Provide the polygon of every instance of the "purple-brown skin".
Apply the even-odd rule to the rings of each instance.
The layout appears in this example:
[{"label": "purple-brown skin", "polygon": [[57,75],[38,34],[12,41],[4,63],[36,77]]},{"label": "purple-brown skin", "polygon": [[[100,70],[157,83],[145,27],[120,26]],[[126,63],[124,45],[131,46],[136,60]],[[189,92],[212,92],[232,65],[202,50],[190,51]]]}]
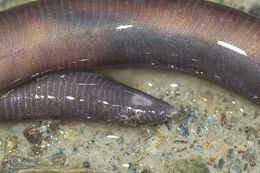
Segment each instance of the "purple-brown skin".
[{"label": "purple-brown skin", "polygon": [[[0,13],[0,91],[6,91],[39,76],[63,70],[82,70],[120,65],[139,65],[147,67],[162,67],[187,71],[222,84],[248,97],[260,106],[260,19],[239,11],[213,3],[196,0],[42,0],[4,11]],[[65,109],[69,114],[72,111]],[[108,95],[115,98],[115,95]],[[126,99],[121,97],[118,99]]]},{"label": "purple-brown skin", "polygon": [[70,117],[77,118],[82,118],[88,120],[95,120],[112,121],[127,125],[133,126],[143,124],[152,124],[161,123],[177,116],[178,111],[170,105],[144,93],[104,77],[93,73],[81,72],[72,72],[70,73],[60,73],[48,76],[39,81],[34,81],[21,86],[10,92],[5,96],[0,99],[0,120],[4,121],[11,120],[20,120],[53,118],[57,119]]}]

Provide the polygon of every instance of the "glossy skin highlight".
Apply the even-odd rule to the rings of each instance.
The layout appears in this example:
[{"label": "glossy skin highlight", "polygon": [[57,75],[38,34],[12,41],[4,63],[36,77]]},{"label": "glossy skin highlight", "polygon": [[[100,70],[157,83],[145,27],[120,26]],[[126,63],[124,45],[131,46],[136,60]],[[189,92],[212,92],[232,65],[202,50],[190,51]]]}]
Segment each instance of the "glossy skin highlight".
[{"label": "glossy skin highlight", "polygon": [[195,0],[97,0],[42,0],[0,12],[0,91],[3,92],[22,84],[36,77],[62,70],[82,70],[120,65],[139,65],[147,67],[153,66],[187,71],[222,84],[247,97],[257,104],[260,105],[260,19],[230,8],[208,2]]}]

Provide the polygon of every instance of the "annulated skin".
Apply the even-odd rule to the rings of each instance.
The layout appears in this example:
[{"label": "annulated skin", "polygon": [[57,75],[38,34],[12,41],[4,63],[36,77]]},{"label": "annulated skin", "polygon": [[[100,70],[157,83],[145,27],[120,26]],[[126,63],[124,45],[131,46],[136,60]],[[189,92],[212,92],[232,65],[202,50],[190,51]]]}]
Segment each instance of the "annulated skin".
[{"label": "annulated skin", "polygon": [[147,67],[154,66],[178,69],[194,73],[222,84],[249,98],[260,106],[260,19],[230,8],[212,3],[196,0],[42,0],[7,10],[0,13],[0,91],[6,91],[39,76],[62,70],[75,70],[90,69],[118,65],[139,65]]},{"label": "annulated skin", "polygon": [[69,118],[73,117],[74,119],[81,118],[88,120],[95,120],[112,121],[126,125],[133,126],[143,124],[155,124],[164,122],[171,118],[176,118],[178,111],[170,105],[159,100],[142,92],[118,83],[102,76],[96,74],[84,72],[74,72],[70,73],[60,73],[48,76],[39,81],[34,81],[17,88],[5,96],[0,98],[0,120],[3,121],[15,120],[42,119],[48,118],[57,119]]}]

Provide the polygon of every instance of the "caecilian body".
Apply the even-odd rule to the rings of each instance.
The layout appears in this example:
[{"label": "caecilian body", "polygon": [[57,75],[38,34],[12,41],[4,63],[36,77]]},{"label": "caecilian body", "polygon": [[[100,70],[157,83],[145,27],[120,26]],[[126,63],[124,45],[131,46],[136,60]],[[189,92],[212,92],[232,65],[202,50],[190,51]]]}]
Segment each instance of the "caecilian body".
[{"label": "caecilian body", "polygon": [[48,76],[40,80],[31,82],[19,87],[0,98],[0,120],[4,121],[11,120],[26,120],[30,119],[63,118],[81,118],[87,120],[96,120],[111,121],[133,126],[143,124],[154,124],[164,122],[177,116],[178,111],[170,105],[164,102],[137,90],[116,82],[107,78],[93,73],[79,72],[73,72],[69,73],[59,73]]},{"label": "caecilian body", "polygon": [[[222,84],[246,96],[258,105],[260,104],[260,19],[234,9],[208,2],[196,0],[64,0],[41,0],[0,12],[0,91],[4,92],[39,76],[54,73],[58,71],[85,70],[122,65],[135,65],[147,67],[152,66],[187,71]],[[26,105],[24,101],[5,108],[9,111],[14,111],[19,104]],[[71,114],[72,108],[64,109],[63,114]],[[100,100],[104,97],[117,97],[115,93],[109,95],[103,94]],[[118,97],[120,103],[128,97]],[[28,94],[31,90],[27,88],[22,92]],[[94,109],[87,114],[96,114]],[[54,112],[48,110],[50,114],[57,116]],[[57,85],[50,91],[58,90]],[[16,118],[19,111],[12,114]],[[27,117],[21,113],[20,119]],[[48,103],[43,110],[49,109]],[[9,97],[18,97],[19,93]],[[160,110],[159,105],[152,105]],[[107,113],[112,112],[112,107]],[[32,119],[37,116],[31,115]],[[74,90],[70,92],[77,94]],[[72,103],[77,107],[77,103]],[[50,78],[54,80],[55,76]]]}]

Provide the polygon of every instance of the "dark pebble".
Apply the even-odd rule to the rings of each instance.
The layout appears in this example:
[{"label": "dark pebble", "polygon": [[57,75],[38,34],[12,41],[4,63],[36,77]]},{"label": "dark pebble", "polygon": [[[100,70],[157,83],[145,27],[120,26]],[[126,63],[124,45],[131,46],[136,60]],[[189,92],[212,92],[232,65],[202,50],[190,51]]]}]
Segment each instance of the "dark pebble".
[{"label": "dark pebble", "polygon": [[185,137],[188,137],[189,135],[188,127],[187,124],[181,124],[176,128],[176,132],[181,135]]},{"label": "dark pebble", "polygon": [[251,8],[253,9],[250,9],[249,13],[250,13],[256,16],[260,17],[260,6],[259,5],[255,5]]},{"label": "dark pebble", "polygon": [[224,159],[223,158],[219,160],[218,163],[218,168],[220,171],[223,167],[225,163]]},{"label": "dark pebble", "polygon": [[180,109],[180,114],[182,115],[186,115],[186,112],[184,107],[183,104],[181,104]]},{"label": "dark pebble", "polygon": [[37,146],[33,146],[31,149],[32,155],[37,156],[41,154],[41,148]]},{"label": "dark pebble", "polygon": [[64,152],[62,151],[65,150],[60,148],[58,152],[51,155],[52,159],[53,158],[61,156],[64,156]]},{"label": "dark pebble", "polygon": [[83,163],[83,168],[90,168],[90,166],[89,162],[85,161]]},{"label": "dark pebble", "polygon": [[190,114],[194,112],[194,110],[192,106],[190,105],[186,105],[186,109],[185,110],[186,114]]},{"label": "dark pebble", "polygon": [[221,113],[221,124],[222,126],[226,125],[227,121],[227,119],[225,113]]},{"label": "dark pebble", "polygon": [[166,128],[170,131],[171,130],[173,125],[172,121],[169,121],[165,122],[165,124]]},{"label": "dark pebble", "polygon": [[144,168],[144,170],[140,173],[151,173],[153,172],[149,169],[151,168]]},{"label": "dark pebble", "polygon": [[234,162],[235,165],[241,165],[241,163],[240,159],[236,158],[236,160]]},{"label": "dark pebble", "polygon": [[255,156],[251,155],[249,157],[249,161],[250,167],[252,167],[256,166],[255,160],[256,162]]},{"label": "dark pebble", "polygon": [[232,159],[233,157],[234,149],[228,149],[226,156],[228,159]]},{"label": "dark pebble", "polygon": [[118,143],[119,144],[123,144],[124,142],[124,138],[122,136],[116,140]]},{"label": "dark pebble", "polygon": [[78,152],[78,148],[76,147],[74,147],[73,149],[73,153],[74,151],[75,153]]},{"label": "dark pebble", "polygon": [[247,140],[252,141],[254,141],[256,137],[255,137],[257,133],[257,130],[254,128],[250,127],[246,127],[245,131],[247,134]]},{"label": "dark pebble", "polygon": [[137,165],[131,162],[129,164],[128,171],[131,173],[136,173],[137,172],[136,167]]},{"label": "dark pebble", "polygon": [[197,133],[195,134],[200,134],[201,130],[200,124],[196,122],[197,123],[193,123],[191,128]]},{"label": "dark pebble", "polygon": [[191,123],[192,122],[196,122],[198,120],[198,116],[197,118],[196,116],[191,114],[188,114],[182,118],[187,122]]},{"label": "dark pebble", "polygon": [[115,165],[112,165],[113,168],[112,171],[117,171],[118,169],[119,168]]},{"label": "dark pebble", "polygon": [[32,144],[40,144],[42,143],[42,139],[40,130],[31,128],[29,128],[25,130],[24,133],[25,138]]},{"label": "dark pebble", "polygon": [[243,170],[246,171],[248,167],[248,164],[246,163],[245,162]]},{"label": "dark pebble", "polygon": [[182,140],[175,140],[172,142],[177,143],[184,144],[188,143],[188,141]]},{"label": "dark pebble", "polygon": [[194,147],[194,144],[191,144],[189,147],[190,149]]},{"label": "dark pebble", "polygon": [[170,160],[172,158],[173,154],[174,153],[170,152],[166,154],[165,155],[166,160]]}]

